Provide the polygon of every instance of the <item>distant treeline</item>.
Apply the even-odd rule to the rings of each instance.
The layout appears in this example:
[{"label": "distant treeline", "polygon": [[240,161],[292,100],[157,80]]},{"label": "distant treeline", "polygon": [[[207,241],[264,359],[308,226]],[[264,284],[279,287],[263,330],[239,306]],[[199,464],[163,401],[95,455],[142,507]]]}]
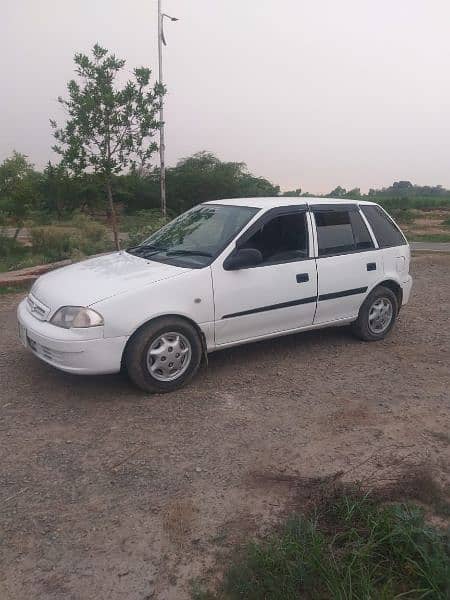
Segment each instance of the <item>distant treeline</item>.
[{"label": "distant treeline", "polygon": [[[107,212],[104,184],[98,175],[86,173],[80,176],[73,176],[63,167],[49,163],[43,171],[36,170],[25,155],[15,152],[0,165],[0,222],[21,226],[25,220],[44,214],[59,219],[64,219],[78,211],[93,215]],[[281,193],[280,187],[263,178],[251,174],[243,162],[222,162],[213,153],[201,152],[181,160],[167,171],[167,202],[169,214],[173,216],[203,201],[223,198],[269,196],[277,195],[307,197],[313,195],[298,189]],[[349,198],[355,199],[364,198],[374,200],[392,208],[427,207],[449,206],[450,200],[450,191],[440,186],[417,186],[407,181],[399,181],[389,187],[378,190],[371,189],[368,194],[362,195],[359,188],[347,190],[339,186],[324,196],[344,199]],[[116,200],[124,214],[132,214],[138,211],[159,208],[160,197],[158,168],[142,171],[136,170],[114,177],[113,184]]]}]

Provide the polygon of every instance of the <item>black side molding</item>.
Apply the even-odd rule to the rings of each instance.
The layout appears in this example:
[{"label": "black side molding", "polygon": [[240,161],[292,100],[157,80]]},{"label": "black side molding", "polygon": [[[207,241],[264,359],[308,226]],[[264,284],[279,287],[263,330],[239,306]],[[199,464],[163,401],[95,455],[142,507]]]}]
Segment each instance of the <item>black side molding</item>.
[{"label": "black side molding", "polygon": [[354,295],[362,294],[366,292],[368,288],[363,286],[362,288],[358,288],[331,293],[320,295],[318,299],[321,301],[329,300]]},{"label": "black side molding", "polygon": [[[304,304],[313,303],[317,302],[317,297],[313,296],[276,304],[264,306],[224,315],[221,319],[225,319],[265,312],[278,309],[287,308]],[[318,298],[319,301],[324,301],[353,295],[362,294],[366,292],[368,288],[363,286],[362,288],[358,288],[320,295]]]},{"label": "black side molding", "polygon": [[299,305],[311,303],[315,303],[317,299],[315,295],[314,297],[309,297],[286,302],[260,307],[239,312],[235,313],[228,314],[223,316],[222,319],[224,319],[242,316],[279,309],[283,308],[287,308]]}]

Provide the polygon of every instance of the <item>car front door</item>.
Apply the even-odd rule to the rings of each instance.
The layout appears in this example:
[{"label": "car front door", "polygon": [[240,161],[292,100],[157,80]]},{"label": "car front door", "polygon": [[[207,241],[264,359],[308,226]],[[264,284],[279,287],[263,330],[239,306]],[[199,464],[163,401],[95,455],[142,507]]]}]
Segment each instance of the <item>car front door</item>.
[{"label": "car front door", "polygon": [[375,247],[374,240],[356,204],[323,205],[311,206],[317,233],[317,252],[318,298],[317,309],[313,324],[320,324],[357,317],[361,305],[368,291],[384,271],[381,254]]},{"label": "car front door", "polygon": [[226,270],[223,259],[216,261],[212,266],[215,312],[215,341],[217,346],[241,342],[279,332],[298,329],[312,324],[316,307],[317,293],[317,278],[315,262],[312,252],[311,218],[305,206],[292,206],[274,209],[267,212],[241,236],[236,243],[236,248],[250,248],[258,250],[262,256],[262,262],[254,266],[232,270]]}]

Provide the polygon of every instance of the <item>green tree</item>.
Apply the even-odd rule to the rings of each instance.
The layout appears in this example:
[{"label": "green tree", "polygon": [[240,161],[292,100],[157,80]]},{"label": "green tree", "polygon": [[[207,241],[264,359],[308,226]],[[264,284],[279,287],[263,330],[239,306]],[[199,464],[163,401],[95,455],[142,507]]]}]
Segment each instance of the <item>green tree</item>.
[{"label": "green tree", "polygon": [[[131,170],[127,175],[123,175],[117,178],[115,187],[116,193],[116,200],[123,204],[127,213],[132,213],[136,211],[149,210],[160,210],[160,172],[158,167],[152,170]],[[169,196],[169,203],[171,207],[172,198]]]},{"label": "green tree", "polygon": [[92,58],[79,52],[75,55],[74,60],[79,81],[71,80],[68,84],[69,99],[57,98],[69,116],[64,127],[59,128],[54,120],[50,120],[57,143],[53,149],[62,156],[62,165],[77,174],[85,172],[93,172],[100,177],[105,187],[116,247],[119,248],[117,221],[112,189],[114,177],[130,167],[146,166],[157,147],[153,137],[160,126],[157,116],[164,89],[159,83],[150,86],[151,70],[143,67],[134,69],[133,80],[128,80],[122,88],[117,83],[118,76],[125,66],[125,61],[117,58],[96,43],[92,50]]},{"label": "green tree", "polygon": [[336,188],[332,190],[329,194],[326,195],[326,197],[335,198],[343,198],[347,195],[347,190],[341,186],[337,186]]},{"label": "green tree", "polygon": [[361,193],[360,188],[354,188],[346,192],[345,197],[346,198],[352,199],[356,199],[356,200],[361,198]]},{"label": "green tree", "polygon": [[285,197],[299,197],[302,195],[302,191],[299,187],[298,189],[286,191],[282,193],[282,196]]},{"label": "green tree", "polygon": [[10,218],[16,227],[14,237],[16,239],[25,222],[31,211],[36,205],[38,201],[38,186],[40,174],[35,171],[33,166],[28,160],[26,155],[13,151],[12,156],[4,160],[0,167],[0,213],[5,221],[5,218]]},{"label": "green tree", "polygon": [[212,153],[203,151],[180,160],[175,167],[168,170],[167,175],[170,205],[177,212],[181,212],[199,203],[209,200],[242,197],[275,196],[279,194],[279,188],[264,178],[255,176],[248,172],[245,162],[226,162],[222,161]]},{"label": "green tree", "polygon": [[41,191],[42,199],[40,208],[46,213],[56,214],[59,219],[66,214],[70,214],[77,207],[79,198],[76,189],[75,178],[71,177],[66,168],[62,164],[54,165],[49,161],[42,174],[41,186]]}]

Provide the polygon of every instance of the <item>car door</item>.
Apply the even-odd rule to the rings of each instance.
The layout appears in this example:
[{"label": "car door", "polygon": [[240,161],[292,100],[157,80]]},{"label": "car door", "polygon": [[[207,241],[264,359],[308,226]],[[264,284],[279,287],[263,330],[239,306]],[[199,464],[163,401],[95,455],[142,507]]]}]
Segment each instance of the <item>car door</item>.
[{"label": "car door", "polygon": [[361,305],[368,291],[377,280],[383,271],[382,256],[375,247],[375,242],[357,205],[344,203],[333,205],[312,205],[311,209],[316,230],[318,289],[318,301],[314,324],[320,324],[357,317]]},{"label": "car door", "polygon": [[236,248],[254,248],[261,252],[263,261],[256,266],[234,270],[223,269],[226,256],[212,264],[215,312],[215,341],[217,346],[237,343],[276,333],[300,328],[311,325],[314,317],[317,295],[317,279],[315,261],[312,255],[312,237],[310,223],[310,216],[305,205],[277,208],[268,211],[240,237],[236,243]]}]

